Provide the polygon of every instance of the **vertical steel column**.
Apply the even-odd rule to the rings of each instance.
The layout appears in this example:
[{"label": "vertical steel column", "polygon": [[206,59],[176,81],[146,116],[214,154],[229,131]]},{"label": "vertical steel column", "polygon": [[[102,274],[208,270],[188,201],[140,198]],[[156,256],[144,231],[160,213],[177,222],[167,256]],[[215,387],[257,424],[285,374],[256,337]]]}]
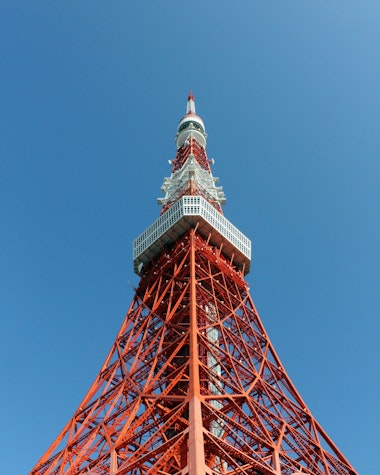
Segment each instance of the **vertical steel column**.
[{"label": "vertical steel column", "polygon": [[201,408],[200,389],[199,363],[198,342],[197,333],[198,329],[197,320],[196,289],[195,260],[195,248],[194,229],[190,234],[190,326],[189,324],[190,340],[189,371],[190,384],[189,387],[189,432],[188,475],[205,475],[208,470],[205,463],[204,439]]}]

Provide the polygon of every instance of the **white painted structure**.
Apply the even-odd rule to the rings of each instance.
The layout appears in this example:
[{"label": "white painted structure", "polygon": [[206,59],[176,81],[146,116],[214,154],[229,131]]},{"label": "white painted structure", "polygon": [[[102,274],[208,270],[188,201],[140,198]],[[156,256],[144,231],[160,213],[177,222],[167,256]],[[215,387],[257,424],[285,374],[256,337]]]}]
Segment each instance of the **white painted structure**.
[{"label": "white painted structure", "polygon": [[173,172],[170,177],[165,177],[161,189],[165,194],[165,198],[158,198],[158,204],[164,205],[173,200],[177,193],[178,194],[185,184],[192,180],[196,188],[202,190],[204,194],[213,202],[218,202],[221,204],[225,204],[226,200],[222,187],[217,187],[216,184],[219,179],[212,176],[210,172],[202,168],[197,161],[194,155],[190,154],[182,168]]},{"label": "white painted structure", "polygon": [[232,263],[247,274],[249,271],[251,255],[251,241],[228,220],[201,196],[183,196],[176,202],[139,236],[134,240],[133,249],[134,268],[136,273],[140,275],[143,265],[163,250],[164,246],[172,244],[189,229],[198,226],[197,231],[208,240],[210,235],[210,244],[218,246],[223,243],[222,253],[232,261]]}]

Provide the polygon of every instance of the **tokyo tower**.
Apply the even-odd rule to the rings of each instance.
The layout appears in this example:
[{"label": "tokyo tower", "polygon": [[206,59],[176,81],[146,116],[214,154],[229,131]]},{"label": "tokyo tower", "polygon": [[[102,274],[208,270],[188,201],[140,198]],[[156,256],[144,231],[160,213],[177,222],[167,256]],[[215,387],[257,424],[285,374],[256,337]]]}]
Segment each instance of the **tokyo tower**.
[{"label": "tokyo tower", "polygon": [[251,244],[249,239],[224,217],[222,208],[226,198],[211,170],[212,161],[207,158],[205,125],[195,110],[194,96],[189,94],[186,113],[179,123],[175,139],[177,152],[171,163],[171,176],[165,179],[162,188],[164,197],[158,200],[163,209],[157,220],[135,239],[133,246],[134,268],[140,280],[122,326],[100,372],[73,416],[29,475],[258,475],[358,475],[315,419],[288,376],[266,332],[253,303],[245,276],[250,271]]}]

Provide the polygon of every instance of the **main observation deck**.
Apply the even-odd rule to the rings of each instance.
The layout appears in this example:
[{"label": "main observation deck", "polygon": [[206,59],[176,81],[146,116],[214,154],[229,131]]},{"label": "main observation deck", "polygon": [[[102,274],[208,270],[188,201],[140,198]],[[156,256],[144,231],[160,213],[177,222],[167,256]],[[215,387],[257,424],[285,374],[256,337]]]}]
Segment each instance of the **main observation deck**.
[{"label": "main observation deck", "polygon": [[228,220],[201,196],[183,196],[164,213],[141,234],[133,242],[134,271],[140,276],[143,265],[159,254],[166,245],[171,245],[188,230],[197,226],[197,232],[208,240],[210,244],[218,246],[222,244],[222,253],[240,270],[246,274],[250,271],[251,249],[251,241]]}]

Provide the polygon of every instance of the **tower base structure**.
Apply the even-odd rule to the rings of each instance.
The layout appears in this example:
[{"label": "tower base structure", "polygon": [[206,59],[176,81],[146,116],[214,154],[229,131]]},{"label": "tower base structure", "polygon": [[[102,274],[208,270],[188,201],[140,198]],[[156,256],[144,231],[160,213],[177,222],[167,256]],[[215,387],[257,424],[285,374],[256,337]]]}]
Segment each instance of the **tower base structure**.
[{"label": "tower base structure", "polygon": [[209,244],[209,240],[199,235],[195,227],[167,249],[163,250],[154,264],[145,266],[139,286],[118,336],[96,380],[75,414],[58,438],[55,444],[31,473],[36,474],[162,474],[198,475],[203,474],[292,475],[299,473],[314,475],[355,475],[354,471],[312,415],[286,373],[267,335],[250,296],[247,284],[242,274],[223,256],[222,249]]}]

